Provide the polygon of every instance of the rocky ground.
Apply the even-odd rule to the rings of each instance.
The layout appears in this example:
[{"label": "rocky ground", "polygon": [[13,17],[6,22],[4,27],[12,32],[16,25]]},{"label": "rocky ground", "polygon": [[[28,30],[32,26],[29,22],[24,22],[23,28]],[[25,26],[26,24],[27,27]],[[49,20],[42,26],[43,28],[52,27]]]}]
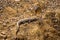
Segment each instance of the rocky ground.
[{"label": "rocky ground", "polygon": [[0,40],[60,40],[60,0],[0,0]]}]

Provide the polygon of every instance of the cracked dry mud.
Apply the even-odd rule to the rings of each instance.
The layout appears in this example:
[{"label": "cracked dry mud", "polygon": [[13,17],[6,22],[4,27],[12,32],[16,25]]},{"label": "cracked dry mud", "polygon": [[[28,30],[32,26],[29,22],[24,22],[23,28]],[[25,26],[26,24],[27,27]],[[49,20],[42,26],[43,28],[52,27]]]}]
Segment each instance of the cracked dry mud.
[{"label": "cracked dry mud", "polygon": [[[0,40],[60,40],[60,0],[0,0]],[[17,24],[18,22],[18,26]]]}]

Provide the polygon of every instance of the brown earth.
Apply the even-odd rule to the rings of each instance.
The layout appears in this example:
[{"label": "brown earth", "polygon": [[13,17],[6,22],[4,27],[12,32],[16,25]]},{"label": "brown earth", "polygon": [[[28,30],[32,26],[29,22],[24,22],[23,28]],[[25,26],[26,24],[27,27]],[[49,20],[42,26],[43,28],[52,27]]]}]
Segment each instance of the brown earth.
[{"label": "brown earth", "polygon": [[[60,40],[60,0],[0,0],[0,40]],[[35,20],[31,19],[32,20],[34,20],[30,22],[30,20],[29,22],[30,18],[35,18],[33,17],[39,18],[37,20],[33,19]],[[17,25],[18,21],[19,23],[21,19],[22,20],[23,18],[23,20],[21,24],[22,25]],[[23,22],[26,21],[25,19],[26,17],[28,21],[27,22]]]}]

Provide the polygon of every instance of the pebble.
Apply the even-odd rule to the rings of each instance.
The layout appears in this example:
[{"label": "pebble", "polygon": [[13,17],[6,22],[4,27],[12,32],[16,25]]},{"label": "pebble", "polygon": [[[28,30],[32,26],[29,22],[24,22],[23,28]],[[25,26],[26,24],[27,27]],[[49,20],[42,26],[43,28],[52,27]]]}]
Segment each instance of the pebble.
[{"label": "pebble", "polygon": [[21,0],[14,0],[18,2],[19,1]]}]

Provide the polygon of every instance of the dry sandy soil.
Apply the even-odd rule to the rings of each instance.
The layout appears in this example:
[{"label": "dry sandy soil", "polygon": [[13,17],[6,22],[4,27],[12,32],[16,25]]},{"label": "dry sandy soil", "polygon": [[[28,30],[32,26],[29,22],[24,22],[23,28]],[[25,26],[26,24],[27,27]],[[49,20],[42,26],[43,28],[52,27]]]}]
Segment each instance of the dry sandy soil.
[{"label": "dry sandy soil", "polygon": [[60,40],[60,0],[0,0],[0,40]]}]

